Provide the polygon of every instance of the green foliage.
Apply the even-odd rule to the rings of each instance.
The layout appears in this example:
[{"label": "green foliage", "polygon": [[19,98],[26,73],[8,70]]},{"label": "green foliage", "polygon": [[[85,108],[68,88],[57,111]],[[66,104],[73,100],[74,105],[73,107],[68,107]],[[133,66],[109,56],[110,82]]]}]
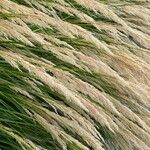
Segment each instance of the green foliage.
[{"label": "green foliage", "polygon": [[[0,70],[0,123],[10,128],[15,132],[19,133],[21,137],[22,136],[25,137],[41,146],[49,149],[56,150],[58,149],[57,143],[53,140],[50,134],[42,127],[33,118],[26,113],[26,109],[28,109],[27,105],[26,104],[31,102],[32,101],[25,96],[21,94],[20,94],[9,87],[13,87],[17,86],[22,88],[26,88],[29,90],[28,88],[30,87],[30,91],[32,93],[31,91],[35,91],[23,80],[23,77],[29,77],[29,73],[28,75],[27,72],[21,72],[18,70],[10,66],[5,60],[1,59]],[[8,135],[7,134],[0,131],[0,138],[4,139],[0,141],[0,148],[4,150],[8,148],[13,149],[22,149],[17,142]]]},{"label": "green foliage", "polygon": [[6,20],[14,17],[21,16],[19,14],[11,13],[6,13],[0,12],[0,19],[5,19]]},{"label": "green foliage", "polygon": [[21,5],[23,5],[27,7],[31,7],[29,3],[25,0],[10,0]]}]

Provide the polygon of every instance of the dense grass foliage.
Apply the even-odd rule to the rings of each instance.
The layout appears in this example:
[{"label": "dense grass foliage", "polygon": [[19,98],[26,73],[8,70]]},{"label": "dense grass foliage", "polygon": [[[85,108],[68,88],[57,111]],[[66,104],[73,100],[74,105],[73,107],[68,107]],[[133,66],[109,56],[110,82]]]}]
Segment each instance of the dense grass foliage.
[{"label": "dense grass foliage", "polygon": [[146,0],[63,0],[0,0],[0,150],[150,150],[150,50],[150,2]]}]

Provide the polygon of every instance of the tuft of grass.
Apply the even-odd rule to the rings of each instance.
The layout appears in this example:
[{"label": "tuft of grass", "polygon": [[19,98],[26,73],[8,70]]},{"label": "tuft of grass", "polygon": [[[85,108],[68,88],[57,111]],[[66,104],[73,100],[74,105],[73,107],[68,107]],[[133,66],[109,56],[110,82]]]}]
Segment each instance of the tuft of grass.
[{"label": "tuft of grass", "polygon": [[[148,101],[149,94],[148,89],[150,83],[148,74],[149,68],[149,52],[144,47],[140,48],[138,42],[148,45],[148,41],[144,39],[140,40],[139,31],[144,38],[149,36],[145,31],[150,26],[141,26],[139,19],[134,18],[130,20],[130,14],[123,12],[125,5],[135,5],[141,9],[140,5],[147,10],[146,2],[122,0],[124,1],[101,0],[97,1],[100,4],[106,4],[110,11],[109,15],[93,11],[82,6],[74,0],[29,0],[9,0],[1,3],[2,7],[0,15],[0,19],[7,23],[3,29],[8,31],[7,24],[14,24],[13,32],[0,32],[0,132],[0,150],[32,150],[36,149],[45,150],[98,150],[102,149],[109,150],[130,150],[137,149],[148,150],[150,145],[148,139],[150,138],[149,119],[150,115]],[[53,3],[61,5],[63,9],[68,8],[76,10],[81,13],[79,16],[75,13],[71,15],[67,14],[65,10],[60,10],[55,7]],[[103,62],[109,69],[102,72],[97,66],[98,61]],[[33,42],[31,46],[19,40],[19,35],[23,38]],[[62,24],[66,25],[67,32],[62,32],[58,26]],[[46,20],[54,17],[56,27],[51,26],[51,22]],[[97,44],[102,43],[109,51],[98,48]],[[85,17],[83,13],[89,16],[89,22],[83,21]],[[119,60],[123,59],[121,64],[116,64],[117,60],[113,62],[114,58]],[[33,15],[35,20],[35,24],[29,22]],[[135,33],[130,33],[135,25],[141,30],[134,28]],[[128,21],[126,26],[123,25],[118,23]],[[90,68],[87,62],[90,62],[94,68]],[[113,12],[112,17],[116,22],[111,19],[110,12]],[[90,17],[95,20],[91,24]],[[143,20],[137,12],[137,17]],[[76,35],[70,39],[69,35]],[[23,30],[16,29],[20,26]],[[85,35],[81,36],[80,30]],[[17,9],[20,14],[15,13]],[[43,27],[44,23],[48,27]],[[57,81],[56,86],[53,82]],[[34,40],[30,39],[34,36]],[[95,58],[96,61],[91,62]],[[107,62],[106,58],[110,59]],[[21,60],[25,63],[24,65]]]}]

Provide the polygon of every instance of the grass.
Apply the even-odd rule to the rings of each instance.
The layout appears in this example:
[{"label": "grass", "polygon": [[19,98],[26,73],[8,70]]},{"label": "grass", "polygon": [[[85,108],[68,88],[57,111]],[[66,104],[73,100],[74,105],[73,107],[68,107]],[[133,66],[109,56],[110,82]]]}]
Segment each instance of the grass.
[{"label": "grass", "polygon": [[[22,78],[26,76],[26,72],[21,72],[16,69],[15,69],[3,60],[3,72],[1,68],[0,71],[1,69],[0,73],[3,75],[0,75],[1,79],[0,90],[0,113],[1,115],[0,120],[1,124],[2,124],[10,128],[14,131],[17,132],[28,139],[32,140],[33,141],[38,144],[40,144],[44,147],[49,149],[58,149],[55,145],[55,143],[49,133],[46,132],[32,117],[27,114],[25,110],[28,109],[24,104],[24,103],[28,103],[28,101],[33,101],[26,98],[28,97],[26,97],[11,89],[10,90],[10,86],[30,87],[31,91],[31,87],[26,83],[22,80],[19,79]],[[5,140],[1,140],[0,148],[5,149],[10,146],[10,149],[16,149],[15,147],[19,148],[17,149],[22,149],[21,147],[17,146],[18,144],[14,141],[13,143],[13,139],[4,133],[1,133],[1,139],[3,136]],[[1,62],[1,66],[2,68],[2,64]]]},{"label": "grass", "polygon": [[[52,0],[34,1],[22,0],[10,0],[7,7],[4,1],[0,4],[2,9],[0,15],[0,19],[21,26],[24,30],[21,31],[13,28],[14,32],[18,32],[24,37],[30,41],[34,41],[30,37],[36,33],[39,42],[32,42],[33,46],[30,46],[19,40],[18,36],[9,31],[11,34],[0,32],[0,150],[32,150],[36,149],[45,150],[100,150],[100,148],[106,150],[127,150],[140,149],[145,150],[149,149],[149,142],[143,139],[150,138],[149,124],[148,120],[150,115],[148,101],[149,94],[148,90],[149,84],[149,56],[148,49],[143,49],[138,47],[138,43],[130,44],[122,37],[119,41],[116,37],[120,33],[114,33],[109,26],[113,26],[116,30],[123,31],[126,35],[130,34],[126,28],[118,24],[102,13],[92,11],[92,9],[84,7],[74,0],[66,0],[62,1]],[[124,4],[141,5],[145,8],[145,3],[134,1],[118,1],[98,0],[99,4],[104,4],[124,21],[131,16],[123,12]],[[67,22],[66,27],[67,32],[77,36],[71,38],[64,33],[58,30],[41,17],[44,12],[47,16],[46,19],[50,19],[48,16],[55,18],[60,23]],[[98,28],[96,28],[94,23],[83,21],[79,18],[78,14],[69,15],[64,11],[54,7],[53,3],[76,10],[80,13],[84,13],[94,20]],[[83,28],[87,31],[86,40],[82,38],[77,28],[72,28],[77,30],[73,34],[71,28],[72,25]],[[112,63],[114,58],[122,61],[122,66],[133,66],[120,70],[121,66],[118,64],[111,64],[107,62],[106,58],[110,59]],[[107,66],[115,66],[115,69],[112,67],[102,72],[97,66],[98,61],[103,63]],[[95,44],[101,41],[113,53],[111,54],[99,48]],[[134,18],[135,22],[130,21],[127,26],[132,28],[133,24],[140,26],[138,19]],[[31,23],[29,19],[33,15],[35,19],[35,24]],[[140,69],[136,72],[142,72],[144,76],[140,77],[134,71]],[[91,41],[87,39],[91,34],[96,40]],[[91,63],[95,68],[89,67],[92,59],[97,59]],[[46,23],[47,27],[43,27],[40,22]],[[41,44],[43,41],[49,43],[49,45]],[[127,37],[131,42],[132,34]],[[36,70],[30,70],[29,64]],[[27,67],[23,64],[20,60],[26,62]],[[11,5],[11,1],[17,4],[15,6]],[[68,44],[75,49],[70,50]],[[50,83],[57,81],[56,85],[53,83],[51,87]],[[124,110],[117,108],[120,106],[124,107]],[[21,11],[23,6],[26,13]],[[61,43],[53,42],[58,39]],[[28,26],[32,30],[26,30]],[[121,50],[121,46],[127,51]],[[44,73],[38,75],[38,71]],[[3,29],[8,30],[6,25]],[[45,36],[51,38],[46,40]],[[141,130],[137,132],[137,127]],[[74,62],[78,65],[73,66]],[[124,75],[129,76],[126,79]],[[142,118],[148,118],[146,121]],[[18,61],[19,57],[23,58]],[[133,73],[134,77],[130,78]],[[136,67],[133,71],[132,67]],[[41,16],[36,14],[41,13]],[[26,17],[21,16],[26,14]],[[139,142],[139,145],[134,144]],[[119,3],[119,9],[115,9],[118,7]],[[59,23],[57,26],[59,30]],[[16,66],[12,63],[16,63]],[[97,72],[92,70],[98,70]]]},{"label": "grass", "polygon": [[21,14],[11,13],[6,13],[0,12],[0,19],[3,19],[7,20],[11,18],[19,17],[20,15]]}]

